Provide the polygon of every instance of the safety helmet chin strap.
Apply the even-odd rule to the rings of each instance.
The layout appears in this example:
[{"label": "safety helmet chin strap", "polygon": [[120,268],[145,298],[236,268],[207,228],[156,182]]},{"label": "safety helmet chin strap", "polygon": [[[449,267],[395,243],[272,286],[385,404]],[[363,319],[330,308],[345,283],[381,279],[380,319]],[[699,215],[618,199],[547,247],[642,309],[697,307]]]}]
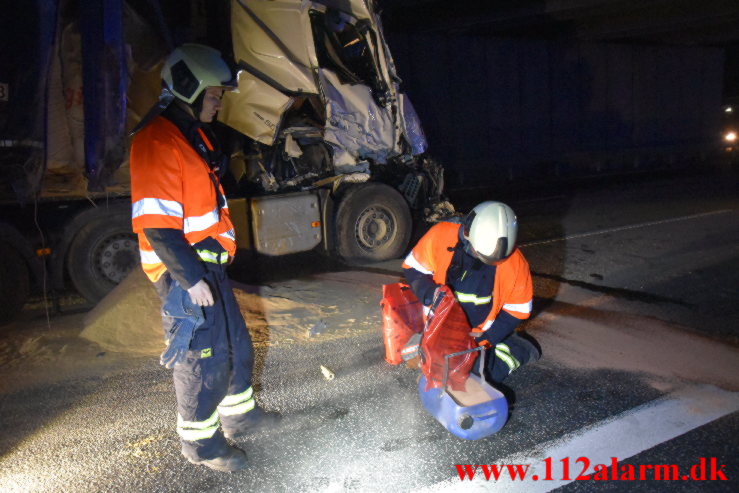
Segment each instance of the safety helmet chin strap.
[{"label": "safety helmet chin strap", "polygon": [[200,114],[202,111],[203,104],[206,92],[205,88],[189,106],[191,107],[194,114],[195,119],[199,121],[200,119]]},{"label": "safety helmet chin strap", "polygon": [[147,112],[138,124],[129,132],[129,137],[132,137],[149,123],[156,117],[160,115],[174,102],[179,104],[184,109],[191,111],[194,119],[198,121],[201,112],[206,91],[202,91],[191,105],[178,99],[167,87],[163,87],[162,92],[158,100]]},{"label": "safety helmet chin strap", "polygon": [[478,254],[474,249],[469,238],[471,226],[474,219],[477,213],[473,210],[465,217],[462,223],[462,228],[460,228],[460,239],[463,243],[464,251],[472,257],[479,258]]},{"label": "safety helmet chin strap", "polygon": [[138,124],[133,128],[129,134],[129,137],[133,137],[137,132],[143,128],[157,116],[164,112],[170,104],[174,101],[175,97],[173,93],[166,87],[163,87],[158,100],[147,112]]},{"label": "safety helmet chin strap", "polygon": [[469,241],[470,230],[473,221],[477,214],[474,209],[471,212],[467,214],[463,221],[463,229],[462,227],[463,235],[465,240]]},{"label": "safety helmet chin strap", "polygon": [[477,258],[477,255],[469,239],[469,230],[471,222],[470,216],[474,213],[469,213],[462,222],[462,226],[459,230],[458,238],[462,245],[464,252],[473,257]]}]

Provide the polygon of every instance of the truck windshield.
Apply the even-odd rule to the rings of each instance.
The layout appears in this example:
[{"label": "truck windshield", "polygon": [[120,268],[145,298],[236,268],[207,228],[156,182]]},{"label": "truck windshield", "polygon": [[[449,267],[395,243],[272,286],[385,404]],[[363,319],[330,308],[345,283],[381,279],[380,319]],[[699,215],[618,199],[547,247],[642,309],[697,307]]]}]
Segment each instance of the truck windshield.
[{"label": "truck windshield", "polygon": [[383,93],[385,85],[380,79],[372,51],[367,40],[372,33],[368,26],[365,27],[361,21],[356,25],[342,19],[339,13],[329,9],[326,13],[316,12],[311,13],[312,26],[319,66],[336,72],[342,83],[367,85],[376,93]]}]

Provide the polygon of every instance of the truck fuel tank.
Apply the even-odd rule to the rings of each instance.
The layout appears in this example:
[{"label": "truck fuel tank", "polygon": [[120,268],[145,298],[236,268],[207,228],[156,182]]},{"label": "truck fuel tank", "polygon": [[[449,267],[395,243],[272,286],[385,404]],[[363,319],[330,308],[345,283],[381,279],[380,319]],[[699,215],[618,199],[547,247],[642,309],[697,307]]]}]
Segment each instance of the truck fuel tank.
[{"label": "truck fuel tank", "polygon": [[259,253],[272,256],[291,254],[311,250],[320,244],[323,238],[321,218],[320,200],[317,193],[307,191],[302,192],[269,196],[229,200],[229,209],[237,234],[237,247],[242,248],[253,248]]}]

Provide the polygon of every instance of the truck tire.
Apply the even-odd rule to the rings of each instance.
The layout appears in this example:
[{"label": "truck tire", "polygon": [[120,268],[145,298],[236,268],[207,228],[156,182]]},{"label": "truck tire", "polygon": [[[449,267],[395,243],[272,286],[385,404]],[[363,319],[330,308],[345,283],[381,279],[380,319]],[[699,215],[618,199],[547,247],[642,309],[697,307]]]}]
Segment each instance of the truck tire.
[{"label": "truck tire", "polygon": [[0,285],[0,324],[5,324],[11,321],[20,311],[28,298],[30,291],[30,272],[23,256],[12,246],[4,241],[0,241]]},{"label": "truck tire", "polygon": [[130,273],[140,262],[137,236],[131,230],[130,208],[115,208],[107,209],[102,207],[84,212],[90,217],[75,235],[70,245],[67,260],[67,270],[74,287],[90,302],[97,303]]},{"label": "truck tire", "polygon": [[399,192],[387,185],[378,183],[369,183],[351,188],[341,199],[336,213],[335,230],[335,245],[337,252],[344,262],[351,264],[358,264],[382,261],[399,257],[405,252],[411,235],[412,219],[408,205]]}]

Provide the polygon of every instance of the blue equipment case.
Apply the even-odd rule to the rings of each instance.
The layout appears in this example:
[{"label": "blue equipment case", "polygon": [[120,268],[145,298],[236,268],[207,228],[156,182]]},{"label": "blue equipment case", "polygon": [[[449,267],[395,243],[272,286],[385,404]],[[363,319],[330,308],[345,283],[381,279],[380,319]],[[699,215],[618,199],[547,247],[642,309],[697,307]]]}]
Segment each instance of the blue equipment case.
[{"label": "blue equipment case", "polygon": [[488,384],[483,377],[470,374],[465,386],[464,392],[447,389],[449,358],[474,351],[481,351],[480,358],[480,374],[484,376],[484,347],[477,347],[469,350],[451,354],[445,356],[443,384],[441,388],[433,388],[426,391],[426,378],[423,374],[418,383],[418,390],[420,399],[427,411],[449,431],[456,436],[469,440],[475,440],[489,436],[499,431],[504,425],[508,416],[508,404],[503,394],[498,390]]}]

